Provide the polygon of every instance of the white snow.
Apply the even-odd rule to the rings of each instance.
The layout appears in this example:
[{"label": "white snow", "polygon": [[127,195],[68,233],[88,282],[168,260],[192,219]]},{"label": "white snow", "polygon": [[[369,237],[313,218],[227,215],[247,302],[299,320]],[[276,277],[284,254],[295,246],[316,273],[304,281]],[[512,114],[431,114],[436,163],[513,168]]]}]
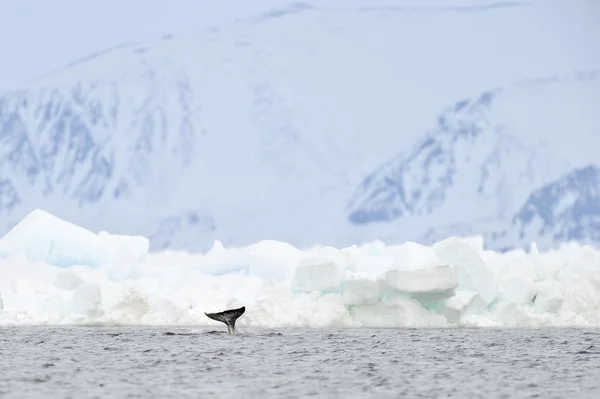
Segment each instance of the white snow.
[{"label": "white snow", "polygon": [[[379,242],[346,248],[318,247],[300,249],[278,241],[263,241],[246,247],[228,248],[218,241],[207,253],[168,252],[117,258],[124,253],[108,244],[128,242],[129,238],[107,240],[108,234],[95,234],[38,209],[16,227],[18,234],[10,232],[0,240],[3,250],[0,260],[0,325],[47,324],[108,325],[159,325],[218,326],[203,313],[244,305],[248,309],[239,322],[240,329],[255,327],[407,327],[464,326],[579,326],[600,325],[600,250],[571,243],[551,252],[517,251],[501,253],[486,250],[481,239],[451,237],[430,247],[409,243],[389,247]],[[98,248],[112,248],[111,257],[97,255]],[[50,252],[48,241],[55,240],[61,251]]]}]

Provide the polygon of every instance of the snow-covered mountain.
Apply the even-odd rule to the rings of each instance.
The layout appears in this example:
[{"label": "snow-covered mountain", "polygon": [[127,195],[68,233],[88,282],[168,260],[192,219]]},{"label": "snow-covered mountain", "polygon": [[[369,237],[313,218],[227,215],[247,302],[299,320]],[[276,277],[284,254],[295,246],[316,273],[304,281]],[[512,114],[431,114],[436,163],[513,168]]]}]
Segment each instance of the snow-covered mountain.
[{"label": "snow-covered mountain", "polygon": [[[4,232],[36,206],[95,230],[143,234],[151,237],[152,248],[206,249],[218,238],[227,244],[250,242],[262,238],[276,238],[308,244],[333,237],[329,231],[340,231],[337,225],[318,226],[330,214],[344,225],[343,204],[351,188],[378,160],[380,155],[391,156],[394,148],[408,141],[402,136],[383,138],[401,125],[393,122],[383,128],[370,122],[390,113],[398,84],[387,85],[369,109],[348,117],[346,111],[363,108],[369,94],[379,87],[364,80],[365,72],[393,76],[401,60],[379,60],[382,49],[368,47],[396,30],[393,23],[375,12],[363,17],[348,9],[331,14],[296,5],[265,12],[254,19],[204,31],[193,37],[165,38],[155,43],[125,45],[94,54],[1,97],[0,116],[0,233]],[[364,43],[354,41],[359,34],[353,26],[370,26],[382,20],[380,31]],[[348,62],[368,56],[360,65]],[[378,128],[368,137],[363,133],[369,128]]]},{"label": "snow-covered mountain", "polygon": [[475,99],[459,101],[439,117],[436,126],[417,144],[409,155],[400,155],[388,161],[364,180],[349,203],[348,218],[355,225],[369,225],[373,235],[382,235],[391,240],[405,239],[407,229],[424,241],[436,240],[451,234],[485,234],[491,247],[502,248],[527,245],[534,240],[547,247],[571,240],[600,243],[597,220],[600,183],[596,175],[599,162],[597,149],[600,145],[600,76],[598,72],[583,72],[567,77],[525,82],[511,88],[486,91]]},{"label": "snow-covered mountain", "polygon": [[[579,36],[566,32],[562,43],[531,27],[532,18],[541,18],[550,5],[520,2],[496,7],[386,7],[293,5],[270,9],[253,18],[215,27],[188,37],[166,37],[154,42],[122,45],[85,58],[0,96],[0,235],[37,206],[90,229],[150,236],[152,249],[173,248],[204,250],[217,238],[227,244],[246,244],[262,239],[281,239],[299,246],[316,244],[347,245],[365,239],[428,239],[451,225],[491,219],[493,230],[517,213],[533,192],[576,168],[593,164],[596,121],[598,78],[594,73],[524,85],[512,90],[511,83],[525,76],[566,76],[589,65],[586,48],[572,45]],[[461,96],[500,84],[507,89],[488,91],[476,100],[460,102],[441,117],[435,130],[422,140],[423,130],[444,105]],[[385,159],[392,159],[357,189],[359,183]],[[398,152],[422,141],[412,155]],[[571,52],[569,58],[561,54],[561,45]],[[349,214],[345,206],[354,192]]]},{"label": "snow-covered mountain", "polygon": [[[43,79],[26,89],[10,93],[0,98],[0,211],[5,230],[13,221],[12,211],[43,206],[79,220],[73,208],[96,217],[104,218],[99,209],[124,210],[119,217],[122,223],[135,222],[144,218],[139,209],[146,203],[157,205],[165,201],[166,195],[177,182],[172,174],[181,174],[190,164],[201,133],[193,97],[185,70],[166,59],[146,57],[143,45],[96,55],[71,66],[51,80]],[[103,62],[95,62],[93,71],[88,67],[94,57]],[[67,78],[67,85],[61,79]]]},{"label": "snow-covered mountain", "polygon": [[499,247],[503,242],[506,249],[518,243],[524,247],[531,242],[536,242],[539,247],[551,247],[561,242],[574,241],[596,245],[600,244],[600,167],[596,165],[591,165],[573,171],[558,179],[534,191],[513,218],[510,228],[500,232],[495,232],[492,236]]}]

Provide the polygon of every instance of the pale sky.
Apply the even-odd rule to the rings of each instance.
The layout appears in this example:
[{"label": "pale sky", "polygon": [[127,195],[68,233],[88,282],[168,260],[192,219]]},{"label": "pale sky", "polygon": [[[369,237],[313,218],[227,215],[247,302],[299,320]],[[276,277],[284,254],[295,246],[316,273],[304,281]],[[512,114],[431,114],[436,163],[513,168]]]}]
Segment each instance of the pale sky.
[{"label": "pale sky", "polygon": [[17,0],[0,0],[0,48],[2,52],[2,61],[0,65],[0,88],[43,74],[91,53],[125,42],[151,40],[163,34],[186,34],[214,25],[218,25],[232,21],[237,17],[251,16],[265,7],[270,0],[249,1],[163,0]]}]

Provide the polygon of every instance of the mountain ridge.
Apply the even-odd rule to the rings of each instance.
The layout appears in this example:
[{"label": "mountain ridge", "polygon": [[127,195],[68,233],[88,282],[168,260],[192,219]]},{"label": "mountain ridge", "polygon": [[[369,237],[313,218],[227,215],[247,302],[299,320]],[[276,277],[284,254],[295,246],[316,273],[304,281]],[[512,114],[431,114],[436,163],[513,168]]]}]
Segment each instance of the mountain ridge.
[{"label": "mountain ridge", "polygon": [[[0,97],[0,235],[36,206],[91,229],[150,236],[152,249],[206,250],[215,238],[227,245],[239,245],[263,239],[279,239],[297,245],[347,245],[383,237],[401,241],[421,239],[429,231],[472,221],[490,220],[489,232],[500,226],[497,219],[511,217],[532,191],[589,162],[589,148],[584,148],[581,163],[553,155],[557,148],[570,148],[557,132],[568,131],[571,118],[542,103],[532,82],[517,90],[511,83],[519,76],[567,76],[580,64],[562,63],[541,50],[509,73],[497,66],[504,59],[486,46],[509,17],[514,29],[501,38],[501,44],[523,52],[539,42],[521,34],[517,44],[512,36],[531,30],[529,20],[537,5],[477,13],[447,12],[363,12],[349,7],[341,11],[284,13],[268,20],[239,21],[188,37],[125,45],[79,60],[66,69],[44,77]],[[403,176],[402,195],[395,193],[398,207],[381,207],[385,222],[352,224],[346,213],[371,195],[357,185],[386,159],[392,160],[382,169]],[[567,94],[570,86],[560,78],[539,81],[549,98],[559,101],[565,94],[574,95],[574,103],[562,102],[573,116],[590,110],[579,105],[591,91],[583,87]],[[438,114],[438,104],[450,104],[466,92],[484,93],[470,102],[460,101],[435,121],[441,135],[422,137],[423,127]],[[404,153],[420,140],[403,172],[396,170],[398,148]],[[510,156],[516,160],[519,180],[504,172]],[[546,142],[537,133],[531,141],[524,132],[531,130],[553,132]],[[533,106],[535,126],[528,126],[522,111]],[[422,53],[422,46],[428,43],[438,50]],[[382,204],[392,191],[382,190]],[[499,85],[499,91],[481,89]],[[420,26],[437,26],[433,31]]]},{"label": "mountain ridge", "polygon": [[[481,234],[486,235],[491,246],[529,245],[519,237],[513,237],[513,241],[494,244],[495,239],[508,236],[515,223],[528,224],[523,211],[533,199],[524,197],[526,192],[539,197],[551,187],[564,186],[561,179],[570,179],[572,186],[574,177],[593,167],[595,163],[594,155],[587,147],[598,139],[600,120],[592,114],[594,107],[600,104],[600,74],[596,71],[582,71],[565,78],[553,78],[524,81],[516,85],[514,90],[521,91],[535,100],[528,104],[535,115],[523,114],[522,119],[494,121],[506,111],[494,112],[492,92],[486,92],[474,102],[459,101],[443,113],[434,129],[417,142],[409,156],[399,156],[388,161],[366,178],[356,190],[347,207],[347,219],[355,225],[383,224],[395,225],[405,219],[432,215],[438,222],[425,227],[420,237],[425,243],[448,235]],[[544,137],[545,119],[553,122],[553,118],[535,118],[549,110],[551,105],[558,125],[571,125],[571,131],[579,123],[581,132],[572,132],[573,139],[569,146],[550,146],[547,141],[557,137]],[[447,197],[454,195],[457,201],[452,211],[447,210],[444,216],[435,218],[436,207],[447,206]],[[545,244],[554,245],[573,239],[588,239],[595,234],[587,232],[584,237],[565,234]],[[588,117],[586,121],[577,120],[578,115],[564,112],[566,103]],[[575,161],[564,154],[570,151],[588,155]],[[561,90],[570,85],[574,94],[563,98]],[[528,143],[524,142],[520,132],[522,127],[528,128]],[[438,221],[450,214],[460,215],[452,220]],[[556,191],[546,201],[559,202]],[[506,90],[494,90],[500,100]],[[468,227],[470,219],[480,230]],[[461,185],[460,194],[453,194],[456,189],[455,185]],[[536,234],[529,234],[529,240],[536,240]],[[554,94],[548,87],[559,87]],[[580,186],[579,191],[590,197]],[[598,184],[592,178],[589,184]],[[529,186],[524,190],[516,187]],[[462,199],[468,206],[461,205]],[[479,210],[475,205],[480,202]],[[504,106],[510,106],[506,100]]]}]

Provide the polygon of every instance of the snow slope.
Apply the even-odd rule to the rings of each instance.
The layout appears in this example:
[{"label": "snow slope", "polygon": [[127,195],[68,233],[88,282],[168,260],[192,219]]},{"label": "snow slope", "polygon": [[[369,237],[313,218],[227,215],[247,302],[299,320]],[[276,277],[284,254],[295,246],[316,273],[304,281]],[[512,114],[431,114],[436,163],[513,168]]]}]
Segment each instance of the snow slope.
[{"label": "snow slope", "polygon": [[586,72],[565,77],[523,82],[514,87],[488,91],[473,100],[459,101],[439,117],[436,126],[417,144],[409,155],[400,155],[388,161],[366,179],[357,190],[349,205],[348,217],[354,224],[371,226],[371,235],[393,240],[401,240],[416,236],[426,241],[436,240],[448,235],[485,234],[491,247],[527,246],[531,241],[541,241],[539,245],[552,246],[571,239],[598,244],[597,208],[599,181],[596,177],[600,139],[600,73]]},{"label": "snow slope", "polygon": [[[216,26],[187,37],[165,37],[157,42],[127,44],[94,54],[0,97],[0,235],[38,206],[90,229],[148,236],[152,249],[170,248],[207,249],[216,238],[228,245],[275,238],[301,246],[317,243],[343,245],[386,233],[355,226],[346,219],[345,204],[361,180],[386,158],[414,145],[427,125],[445,105],[468,94],[499,85],[506,86],[526,76],[562,76],[600,63],[590,48],[595,39],[582,17],[583,9],[562,3],[507,3],[470,7],[382,5],[365,7],[370,3],[355,2],[346,6],[299,4],[268,9],[254,17]],[[523,183],[522,201],[535,189],[553,176],[541,174],[530,183]],[[415,236],[415,224],[433,224],[416,220],[402,227],[402,237]],[[499,182],[489,178],[483,191],[493,197]],[[551,169],[557,177],[573,164],[565,161]],[[528,92],[518,92],[512,100],[529,105]],[[454,213],[455,202],[444,205],[445,212]],[[564,90],[548,84],[549,93]],[[508,121],[517,107],[506,109]],[[546,123],[558,134],[554,120]],[[495,172],[492,159],[488,170]],[[446,216],[442,223],[454,222]]]}]

